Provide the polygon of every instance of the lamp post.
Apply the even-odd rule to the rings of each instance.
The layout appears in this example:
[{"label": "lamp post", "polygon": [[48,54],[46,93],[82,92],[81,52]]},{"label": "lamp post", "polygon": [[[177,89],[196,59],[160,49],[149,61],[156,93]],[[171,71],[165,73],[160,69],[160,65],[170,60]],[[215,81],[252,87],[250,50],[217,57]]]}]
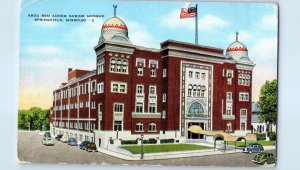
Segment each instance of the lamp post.
[{"label": "lamp post", "polygon": [[144,135],[142,133],[141,138],[141,159],[143,159],[144,155],[143,145],[143,141]]},{"label": "lamp post", "polygon": [[119,130],[117,130],[117,134],[116,139],[118,139],[118,136]]}]

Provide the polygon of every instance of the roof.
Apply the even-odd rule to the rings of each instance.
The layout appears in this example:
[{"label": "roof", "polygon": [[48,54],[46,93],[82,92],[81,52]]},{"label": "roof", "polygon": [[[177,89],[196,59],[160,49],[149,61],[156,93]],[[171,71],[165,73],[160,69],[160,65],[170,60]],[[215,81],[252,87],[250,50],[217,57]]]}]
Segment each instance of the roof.
[{"label": "roof", "polygon": [[247,136],[234,136],[230,134],[224,132],[216,131],[211,131],[203,130],[200,126],[196,125],[193,125],[189,127],[188,131],[190,131],[197,134],[202,134],[212,136],[214,136],[214,138],[220,137],[224,139],[224,141],[237,141],[242,138],[246,139],[248,141],[256,141],[256,136],[255,134],[251,134],[249,133],[245,135]]},{"label": "roof", "polygon": [[254,112],[258,112],[259,113],[261,111],[259,106],[257,102],[252,102],[251,106],[252,112],[253,113]]}]

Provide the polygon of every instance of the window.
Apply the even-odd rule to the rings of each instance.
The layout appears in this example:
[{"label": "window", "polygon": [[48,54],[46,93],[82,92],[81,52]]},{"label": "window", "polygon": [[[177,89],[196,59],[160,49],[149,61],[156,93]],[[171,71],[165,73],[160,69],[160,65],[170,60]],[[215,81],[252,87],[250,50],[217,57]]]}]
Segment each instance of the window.
[{"label": "window", "polygon": [[128,61],[124,59],[118,59],[112,58],[110,61],[110,71],[116,73],[123,73],[127,74],[128,72]]},{"label": "window", "polygon": [[226,115],[232,115],[232,108],[231,107],[227,107],[226,110]]},{"label": "window", "polygon": [[201,74],[201,79],[204,80],[206,79],[206,74],[204,73]]},{"label": "window", "polygon": [[200,79],[200,73],[198,72],[196,72],[195,77],[196,75],[196,79]]},{"label": "window", "polygon": [[248,74],[239,74],[238,79],[238,83],[239,85],[250,86],[250,75]]},{"label": "window", "polygon": [[149,113],[156,113],[156,103],[150,103],[149,106]]},{"label": "window", "polygon": [[162,118],[165,119],[166,117],[166,110],[163,110],[162,113]]},{"label": "window", "polygon": [[240,129],[243,131],[247,130],[246,129],[246,125],[243,121],[243,123],[241,123],[241,125]]},{"label": "window", "polygon": [[240,92],[242,93],[239,93],[239,101],[249,101],[249,93],[244,92]]},{"label": "window", "polygon": [[102,57],[98,59],[97,67],[98,73],[99,74],[104,73],[104,57]]},{"label": "window", "polygon": [[166,102],[166,93],[163,93],[162,100],[162,102]]},{"label": "window", "polygon": [[149,86],[149,94],[152,95],[156,95],[156,86]]},{"label": "window", "polygon": [[232,130],[232,125],[230,121],[229,123],[227,123],[226,127],[226,131],[231,132]]},{"label": "window", "polygon": [[246,117],[247,115],[247,109],[241,109],[240,112],[240,116],[242,117]]},{"label": "window", "polygon": [[231,101],[232,99],[232,93],[231,92],[227,92],[227,100]]},{"label": "window", "polygon": [[227,78],[227,84],[230,85],[232,84],[232,78]]},{"label": "window", "polygon": [[156,77],[156,68],[151,68],[150,71],[150,77]]},{"label": "window", "polygon": [[205,96],[205,92],[204,94],[205,90],[201,90],[201,97],[204,97]]},{"label": "window", "polygon": [[137,85],[137,94],[144,94],[143,85]]},{"label": "window", "polygon": [[192,85],[189,85],[188,88],[188,96],[191,96],[192,94]]},{"label": "window", "polygon": [[197,88],[197,86],[195,84],[193,87],[193,96],[196,96]]},{"label": "window", "polygon": [[118,103],[114,103],[114,113],[123,113],[124,111],[124,104]]},{"label": "window", "polygon": [[167,69],[163,69],[163,77],[166,77],[167,75]]},{"label": "window", "polygon": [[143,67],[142,66],[138,66],[137,71],[137,75],[139,76],[143,76]]},{"label": "window", "polygon": [[138,102],[137,104],[136,102],[136,112],[138,113],[142,113],[143,111],[143,103]]},{"label": "window", "polygon": [[114,121],[114,131],[122,131],[122,121]]},{"label": "window", "polygon": [[104,83],[102,82],[100,83],[98,83],[98,93],[103,93],[104,91]]},{"label": "window", "polygon": [[157,131],[156,128],[156,124],[152,122],[152,123],[149,124],[149,128],[148,131],[153,132]]},{"label": "window", "polygon": [[193,72],[191,71],[189,71],[189,78],[192,78],[193,76]]},{"label": "window", "polygon": [[143,123],[139,122],[136,124],[136,131],[139,132],[143,131]]},{"label": "window", "polygon": [[111,82],[111,89],[112,87],[111,92],[118,93],[127,93],[127,85],[126,83],[118,82]]}]

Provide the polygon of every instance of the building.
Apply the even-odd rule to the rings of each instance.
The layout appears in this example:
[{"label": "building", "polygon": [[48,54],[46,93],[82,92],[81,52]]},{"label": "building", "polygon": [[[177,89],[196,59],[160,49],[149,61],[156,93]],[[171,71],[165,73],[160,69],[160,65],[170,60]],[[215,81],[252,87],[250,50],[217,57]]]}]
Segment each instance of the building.
[{"label": "building", "polygon": [[228,46],[225,55],[223,49],[170,40],[162,42],[160,49],[147,48],[135,45],[130,42],[127,25],[119,18],[114,15],[103,23],[98,44],[94,48],[96,54],[95,61],[95,69],[91,71],[75,69],[68,69],[68,81],[53,91],[53,100],[51,131],[53,135],[60,133],[68,133],[70,137],[75,137],[79,140],[86,140],[95,141],[100,147],[106,147],[110,139],[133,140],[144,134],[146,139],[151,138],[170,138],[177,139],[181,142],[188,140],[204,140],[205,136],[192,133],[187,130],[190,125],[198,125],[207,130],[217,130],[242,135],[251,131],[251,106],[252,72],[254,65],[248,56],[248,51],[245,45],[238,41],[238,33],[235,41]]},{"label": "building", "polygon": [[[259,106],[258,103],[254,102],[252,102],[252,118],[251,122],[253,130],[253,133],[266,133],[267,128],[267,124],[268,123],[264,122],[259,121],[259,115],[260,111],[261,111]],[[276,127],[273,123],[272,125],[269,125],[269,131],[272,132],[276,132]]]}]

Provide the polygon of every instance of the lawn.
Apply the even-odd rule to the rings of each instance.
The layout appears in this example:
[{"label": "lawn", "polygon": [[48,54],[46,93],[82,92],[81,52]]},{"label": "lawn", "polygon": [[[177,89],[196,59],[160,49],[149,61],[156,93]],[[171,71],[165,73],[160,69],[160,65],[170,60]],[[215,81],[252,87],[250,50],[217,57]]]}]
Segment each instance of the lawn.
[{"label": "lawn", "polygon": [[[190,144],[160,144],[156,145],[143,145],[144,153],[154,153],[165,152],[180,151],[184,151],[199,150],[210,149],[210,147],[198,145]],[[138,154],[141,153],[141,146],[139,145],[135,145],[133,146],[121,146],[121,148],[129,151],[134,154]]]},{"label": "lawn", "polygon": [[[253,141],[249,142],[246,142],[246,146],[251,143],[258,143],[262,145],[263,146],[272,146],[277,142],[275,141]],[[238,140],[236,144],[238,148],[239,147],[243,147],[245,146],[245,142],[239,141]],[[235,142],[228,142],[229,145],[235,145]]]}]

